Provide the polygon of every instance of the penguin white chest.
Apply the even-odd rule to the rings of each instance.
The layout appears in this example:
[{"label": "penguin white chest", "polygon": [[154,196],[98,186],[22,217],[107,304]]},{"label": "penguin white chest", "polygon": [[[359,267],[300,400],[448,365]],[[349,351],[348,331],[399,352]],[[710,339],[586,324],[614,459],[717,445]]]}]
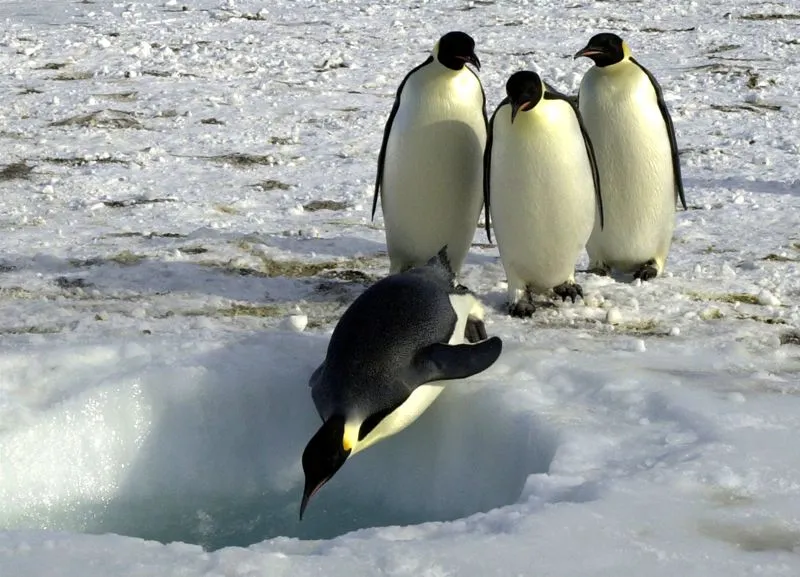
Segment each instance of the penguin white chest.
[{"label": "penguin white chest", "polygon": [[592,230],[595,218],[596,206],[592,169],[578,120],[571,106],[563,100],[542,100],[532,110],[519,112],[512,124],[509,105],[501,107],[494,119],[490,172],[491,214],[502,262],[509,276],[538,291],[546,290],[573,278],[575,264]]},{"label": "penguin white chest", "polygon": [[483,96],[479,80],[470,70],[452,71],[433,61],[409,77],[400,95],[399,107],[387,141],[382,184],[382,201],[388,246],[393,272],[403,267],[422,264],[446,244],[453,269],[459,271],[471,243],[482,204],[482,156],[486,138]]},{"label": "penguin white chest", "polygon": [[[368,433],[364,439],[355,443],[351,451],[351,456],[388,437],[400,432],[416,420],[436,399],[444,388],[443,384],[432,383],[418,386],[405,401],[391,413],[382,419],[378,425]],[[353,428],[357,439],[357,427],[354,423]],[[348,424],[346,426],[344,435],[348,436]]]},{"label": "penguin white chest", "polygon": [[[443,391],[445,382],[437,381],[418,386],[403,403],[379,422],[377,426],[368,433],[365,438],[359,441],[348,441],[352,447],[351,456],[382,440],[403,430],[415,421],[436,399]],[[484,310],[481,304],[472,294],[450,294],[450,302],[457,316],[457,320],[448,344],[463,344],[464,336],[467,320],[473,318],[482,320],[484,316]],[[345,438],[352,439],[357,439],[362,420],[355,420],[345,424]]]},{"label": "penguin white chest", "polygon": [[596,226],[587,246],[590,258],[626,270],[654,258],[661,267],[668,251],[674,226],[675,186],[668,130],[658,105],[656,92],[645,72],[634,63],[625,61],[603,68],[594,67],[587,72],[581,85],[579,103],[585,125],[594,146],[604,198],[605,226],[602,231]]}]

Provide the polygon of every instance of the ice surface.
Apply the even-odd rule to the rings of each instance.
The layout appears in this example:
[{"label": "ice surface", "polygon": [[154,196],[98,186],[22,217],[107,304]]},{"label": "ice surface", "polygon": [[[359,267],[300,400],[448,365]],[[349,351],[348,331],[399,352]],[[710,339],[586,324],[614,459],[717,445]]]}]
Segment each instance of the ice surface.
[{"label": "ice surface", "polygon": [[[578,3],[293,1],[215,0],[113,3],[41,0],[0,3],[0,557],[0,577],[372,575],[790,576],[800,575],[800,352],[800,194],[797,9],[792,3],[706,2]],[[666,275],[648,284],[578,272],[586,301],[543,306],[527,321],[504,314],[504,274],[495,248],[479,229],[461,279],[488,305],[487,330],[504,338],[504,354],[489,371],[453,386],[408,430],[354,457],[314,499],[302,524],[297,519],[302,479],[299,455],[319,422],[307,389],[307,378],[322,358],[333,323],[352,299],[387,270],[381,211],[370,221],[375,161],[394,93],[405,72],[425,58],[434,40],[452,28],[475,36],[489,112],[500,102],[508,74],[528,67],[565,92],[575,93],[587,64],[570,57],[595,31],[616,30],[660,81],[676,127],[690,211],[680,211]]]}]

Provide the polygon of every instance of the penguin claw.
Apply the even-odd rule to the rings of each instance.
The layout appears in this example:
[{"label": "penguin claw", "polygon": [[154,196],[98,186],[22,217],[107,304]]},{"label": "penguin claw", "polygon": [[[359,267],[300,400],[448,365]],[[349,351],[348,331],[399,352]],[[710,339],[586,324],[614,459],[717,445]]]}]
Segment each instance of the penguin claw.
[{"label": "penguin claw", "polygon": [[634,274],[634,279],[641,279],[642,282],[648,281],[658,276],[658,270],[655,265],[655,262],[649,261],[643,264]]},{"label": "penguin claw", "polygon": [[534,305],[530,302],[526,300],[521,300],[509,306],[509,313],[512,317],[523,318],[527,318],[532,316],[536,309]]},{"label": "penguin claw", "polygon": [[479,319],[470,317],[467,321],[465,329],[465,337],[468,343],[476,343],[487,339],[488,337],[484,322]]},{"label": "penguin claw", "polygon": [[553,290],[557,296],[561,297],[563,303],[567,298],[571,299],[572,303],[575,303],[578,296],[583,297],[583,292],[582,287],[578,284],[570,282],[566,282],[554,288]]}]

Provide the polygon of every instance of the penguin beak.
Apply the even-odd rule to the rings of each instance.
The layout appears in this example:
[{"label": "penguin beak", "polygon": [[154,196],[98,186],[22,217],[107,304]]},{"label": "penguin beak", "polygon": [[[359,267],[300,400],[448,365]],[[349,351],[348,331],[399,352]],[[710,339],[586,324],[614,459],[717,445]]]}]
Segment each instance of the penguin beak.
[{"label": "penguin beak", "polygon": [[302,521],[304,513],[311,498],[330,480],[332,476],[315,483],[308,478],[306,480],[303,496],[301,502],[299,516],[299,520]]},{"label": "penguin beak", "polygon": [[333,461],[328,463],[329,467],[328,472],[320,477],[316,477],[314,468],[306,467],[306,476],[304,490],[301,502],[299,516],[300,521],[302,521],[305,511],[310,500],[335,474],[344,463],[351,452],[346,450]]},{"label": "penguin beak", "polygon": [[343,447],[344,418],[336,415],[325,422],[311,439],[305,449],[302,456],[302,464],[305,475],[305,483],[300,508],[300,519],[301,521],[307,506],[311,498],[332,478],[345,462],[351,453],[352,449]]},{"label": "penguin beak", "polygon": [[464,59],[466,63],[469,63],[476,67],[476,68],[479,72],[481,68],[481,66],[478,56],[473,53],[472,53]]},{"label": "penguin beak", "polygon": [[587,45],[587,46],[580,50],[575,54],[573,58],[576,59],[580,57],[591,57],[591,56],[604,54],[604,51]]},{"label": "penguin beak", "polygon": [[513,123],[519,111],[524,111],[529,110],[532,106],[532,102],[528,100],[524,101],[518,102],[513,102],[511,105],[511,123]]}]

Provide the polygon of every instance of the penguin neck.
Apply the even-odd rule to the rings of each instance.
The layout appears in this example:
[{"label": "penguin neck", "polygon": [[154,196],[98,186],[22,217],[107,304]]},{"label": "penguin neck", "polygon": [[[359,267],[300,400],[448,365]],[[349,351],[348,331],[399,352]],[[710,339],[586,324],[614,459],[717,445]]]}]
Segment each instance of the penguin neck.
[{"label": "penguin neck", "polygon": [[351,455],[359,451],[359,432],[363,419],[351,417],[347,419],[344,426],[343,441],[342,443],[344,448],[351,451]]},{"label": "penguin neck", "polygon": [[454,69],[444,64],[440,61],[436,55],[434,55],[432,64],[435,68],[438,74],[449,74],[452,78],[462,73],[467,70],[466,66],[462,66],[462,67],[458,69]]},{"label": "penguin neck", "polygon": [[622,59],[615,62],[607,63],[596,63],[595,66],[599,69],[603,71],[612,72],[622,69],[631,64],[631,62],[628,55],[625,55]]},{"label": "penguin neck", "polygon": [[350,457],[376,443],[403,430],[414,421],[429,407],[442,391],[445,386],[440,382],[432,382],[417,387],[403,403],[383,418],[363,439],[359,440],[359,432],[363,419],[357,418],[348,419],[345,425],[344,445],[353,441]]},{"label": "penguin neck", "polygon": [[437,65],[443,69],[455,74],[463,71],[467,66],[462,62],[458,62],[454,63],[455,68],[443,63],[439,57],[439,43],[437,42],[430,54],[430,56]]}]

